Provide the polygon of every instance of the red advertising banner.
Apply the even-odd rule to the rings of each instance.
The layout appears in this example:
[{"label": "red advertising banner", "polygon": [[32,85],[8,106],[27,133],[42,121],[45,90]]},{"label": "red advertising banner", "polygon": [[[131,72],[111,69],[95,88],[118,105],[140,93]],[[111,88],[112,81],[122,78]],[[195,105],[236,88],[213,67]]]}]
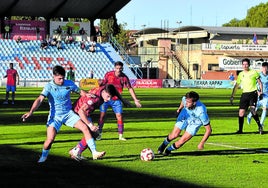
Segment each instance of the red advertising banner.
[{"label": "red advertising banner", "polygon": [[134,88],[162,88],[162,79],[137,79],[134,83],[132,79],[131,82],[131,83]]}]

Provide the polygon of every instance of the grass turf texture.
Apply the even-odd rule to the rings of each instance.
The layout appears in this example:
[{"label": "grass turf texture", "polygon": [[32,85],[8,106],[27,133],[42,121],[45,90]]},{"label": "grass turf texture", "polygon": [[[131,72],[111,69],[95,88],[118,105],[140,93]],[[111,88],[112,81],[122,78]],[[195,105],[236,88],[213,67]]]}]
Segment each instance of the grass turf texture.
[{"label": "grass turf texture", "polygon": [[[175,88],[151,89],[136,89],[137,96],[141,101],[143,108],[124,108],[125,124],[125,136],[128,140],[124,142],[118,140],[116,121],[111,109],[107,115],[102,140],[96,141],[98,150],[105,150],[108,154],[101,160],[92,161],[89,149],[82,154],[87,157],[88,161],[77,162],[69,158],[68,151],[80,140],[82,135],[78,130],[63,126],[56,138],[47,161],[43,164],[37,164],[46,134],[45,124],[48,111],[48,103],[43,103],[30,119],[23,123],[20,119],[21,115],[28,111],[34,100],[40,93],[41,88],[18,88],[15,105],[2,105],[3,100],[0,101],[0,170],[1,176],[0,187],[80,187],[165,187],[268,187],[267,175],[268,171],[267,165],[268,161],[267,146],[268,134],[261,135],[257,134],[257,126],[253,119],[251,125],[247,125],[245,117],[244,134],[240,135],[234,134],[238,127],[238,102],[241,90],[237,93],[234,106],[229,105],[230,89],[197,89]],[[211,121],[213,132],[206,144],[204,151],[198,151],[197,146],[203,135],[205,128],[201,128],[197,135],[177,151],[173,152],[171,156],[166,157],[156,154],[158,147],[166,136],[172,129],[176,120],[175,113],[182,96],[189,90],[194,90],[198,92],[202,101],[206,104]],[[156,155],[155,160],[148,162],[141,161],[139,157],[141,149],[148,147],[153,149]],[[98,109],[93,115],[93,120],[97,123]],[[4,100],[5,90],[2,86],[0,96]],[[130,99],[129,93],[125,90],[124,97]],[[72,95],[72,100],[76,99],[78,95]]]}]

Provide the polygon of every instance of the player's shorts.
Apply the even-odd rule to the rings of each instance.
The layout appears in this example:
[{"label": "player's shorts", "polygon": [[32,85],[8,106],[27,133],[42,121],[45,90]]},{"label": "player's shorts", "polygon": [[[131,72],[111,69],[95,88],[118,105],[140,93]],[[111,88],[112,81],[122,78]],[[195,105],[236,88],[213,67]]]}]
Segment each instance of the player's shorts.
[{"label": "player's shorts", "polygon": [[111,106],[114,112],[114,113],[118,114],[122,114],[123,112],[122,102],[119,100],[109,100],[111,101],[104,102],[100,107],[100,112],[106,112],[109,106]]},{"label": "player's shorts", "polygon": [[249,106],[255,106],[257,105],[258,95],[257,91],[253,91],[253,92],[242,93],[240,100],[240,104],[239,107],[240,109],[244,109],[247,110]]},{"label": "player's shorts", "polygon": [[16,86],[11,85],[7,85],[6,88],[6,92],[11,92],[9,91],[14,92],[16,91]]},{"label": "player's shorts", "polygon": [[51,126],[55,128],[58,133],[60,129],[62,125],[62,124],[66,124],[65,125],[73,128],[76,123],[80,120],[80,118],[76,113],[71,110],[69,112],[63,115],[50,116],[50,114],[48,117],[47,126]]},{"label": "player's shorts", "polygon": [[175,125],[176,126],[181,130],[184,130],[193,136],[196,135],[201,126],[203,125],[201,121],[199,120],[192,121],[186,120],[179,120],[181,121],[177,121]]}]

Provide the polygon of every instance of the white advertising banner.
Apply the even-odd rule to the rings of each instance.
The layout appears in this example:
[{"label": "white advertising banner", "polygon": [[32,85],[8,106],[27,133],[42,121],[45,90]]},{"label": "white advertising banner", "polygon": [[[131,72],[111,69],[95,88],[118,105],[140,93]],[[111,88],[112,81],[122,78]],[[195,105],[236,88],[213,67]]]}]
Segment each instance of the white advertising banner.
[{"label": "white advertising banner", "polygon": [[264,45],[246,44],[218,44],[202,43],[202,50],[211,50],[216,51],[214,50],[223,51],[268,51],[268,45]]},{"label": "white advertising banner", "polygon": [[[224,57],[219,57],[219,66],[221,70],[243,70],[241,59],[242,61],[242,58],[236,58],[226,57],[222,56]],[[250,67],[251,69],[260,70],[261,66],[263,62],[264,61],[268,61],[268,59],[264,59],[250,58],[251,62],[251,66]]]}]

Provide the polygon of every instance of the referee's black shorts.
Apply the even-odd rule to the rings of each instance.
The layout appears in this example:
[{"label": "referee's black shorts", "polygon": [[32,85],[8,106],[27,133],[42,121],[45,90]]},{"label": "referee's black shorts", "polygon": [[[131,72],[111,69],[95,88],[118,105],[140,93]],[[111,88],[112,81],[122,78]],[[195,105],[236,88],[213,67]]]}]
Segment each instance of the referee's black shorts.
[{"label": "referee's black shorts", "polygon": [[257,91],[252,91],[254,92],[250,92],[242,93],[240,100],[240,102],[239,109],[243,109],[247,110],[249,106],[254,106],[256,107],[257,102],[258,98],[258,94]]}]

